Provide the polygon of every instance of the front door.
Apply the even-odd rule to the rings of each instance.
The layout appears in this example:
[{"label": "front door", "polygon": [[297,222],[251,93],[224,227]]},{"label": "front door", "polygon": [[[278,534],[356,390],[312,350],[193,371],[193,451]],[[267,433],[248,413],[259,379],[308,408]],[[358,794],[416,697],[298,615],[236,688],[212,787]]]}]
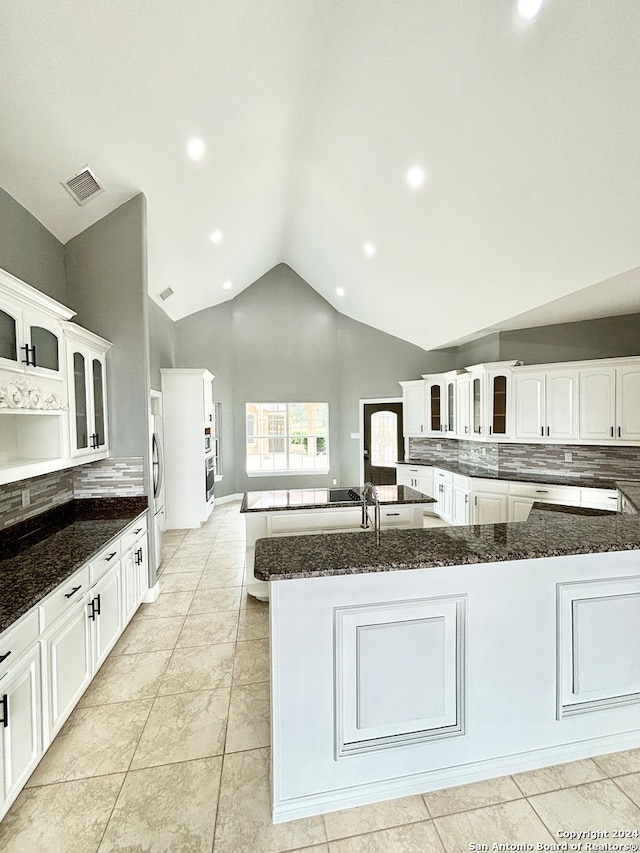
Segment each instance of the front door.
[{"label": "front door", "polygon": [[396,485],[396,463],[403,454],[402,402],[382,402],[380,403],[365,403],[363,408],[364,438],[364,480],[375,485]]}]

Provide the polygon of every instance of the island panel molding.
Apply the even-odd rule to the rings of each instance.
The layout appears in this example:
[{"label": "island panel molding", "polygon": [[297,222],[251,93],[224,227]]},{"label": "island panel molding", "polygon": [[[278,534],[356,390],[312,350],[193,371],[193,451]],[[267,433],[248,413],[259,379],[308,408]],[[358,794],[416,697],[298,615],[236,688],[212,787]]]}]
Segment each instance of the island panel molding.
[{"label": "island panel molding", "polygon": [[640,661],[636,654],[629,654],[629,650],[637,647],[640,622],[640,576],[626,578],[600,579],[558,586],[558,720],[566,716],[586,713],[640,702]]},{"label": "island panel molding", "polygon": [[[336,721],[335,732],[337,758],[462,734],[464,730],[465,597],[423,599],[334,609]],[[414,656],[416,648],[422,650],[419,659]]]}]

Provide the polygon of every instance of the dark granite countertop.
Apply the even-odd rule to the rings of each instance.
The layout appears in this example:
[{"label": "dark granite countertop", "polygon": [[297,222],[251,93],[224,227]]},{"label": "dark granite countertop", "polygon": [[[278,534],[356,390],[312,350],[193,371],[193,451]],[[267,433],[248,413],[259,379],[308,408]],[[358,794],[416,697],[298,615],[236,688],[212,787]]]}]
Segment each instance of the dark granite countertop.
[{"label": "dark granite countertop", "polygon": [[[254,571],[256,578],[267,581],[425,568],[627,550],[640,550],[640,515],[538,503],[534,503],[528,519],[523,522],[382,531],[378,547],[371,531],[258,539],[256,543]],[[637,511],[640,506],[640,482],[630,481],[616,484]]]},{"label": "dark granite countertop", "polygon": [[116,537],[134,520],[147,510],[147,497],[74,500],[0,532],[0,633],[6,629]]},{"label": "dark granite countertop", "polygon": [[[256,512],[350,507],[359,506],[359,500],[349,499],[340,499],[340,493],[351,491],[360,495],[361,486],[348,487],[316,488],[245,492],[241,506],[240,512]],[[380,505],[434,503],[435,499],[407,486],[397,485],[376,486]]]},{"label": "dark granite countertop", "polygon": [[528,472],[498,472],[476,466],[462,464],[445,461],[431,461],[416,459],[412,460],[401,460],[396,463],[400,465],[420,465],[439,468],[443,470],[469,477],[474,477],[492,480],[498,480],[529,483],[540,483],[554,485],[576,486],[586,488],[616,489],[616,485],[613,480],[605,478],[596,478],[577,475],[571,476],[532,471]]}]

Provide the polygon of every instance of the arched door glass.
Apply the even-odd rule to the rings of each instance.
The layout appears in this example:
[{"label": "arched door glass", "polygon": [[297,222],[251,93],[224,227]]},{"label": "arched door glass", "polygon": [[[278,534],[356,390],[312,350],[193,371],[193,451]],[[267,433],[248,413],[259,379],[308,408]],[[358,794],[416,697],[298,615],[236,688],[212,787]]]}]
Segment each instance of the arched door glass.
[{"label": "arched door glass", "polygon": [[372,466],[389,467],[394,466],[398,459],[397,434],[397,415],[390,411],[382,411],[371,414],[371,462]]}]

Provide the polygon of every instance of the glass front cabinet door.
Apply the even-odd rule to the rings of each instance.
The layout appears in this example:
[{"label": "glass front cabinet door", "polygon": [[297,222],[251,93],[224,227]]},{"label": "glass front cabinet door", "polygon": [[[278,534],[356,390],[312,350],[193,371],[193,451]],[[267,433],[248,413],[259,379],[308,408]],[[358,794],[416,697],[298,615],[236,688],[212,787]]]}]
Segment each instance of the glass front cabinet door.
[{"label": "glass front cabinet door", "polygon": [[106,386],[106,352],[110,346],[109,342],[68,322],[65,329],[68,342],[70,419],[70,441],[72,457],[106,454],[108,450],[108,416]]},{"label": "glass front cabinet door", "polygon": [[59,320],[35,309],[25,309],[17,302],[0,294],[0,367],[11,370],[59,379],[64,379],[64,338]]}]

